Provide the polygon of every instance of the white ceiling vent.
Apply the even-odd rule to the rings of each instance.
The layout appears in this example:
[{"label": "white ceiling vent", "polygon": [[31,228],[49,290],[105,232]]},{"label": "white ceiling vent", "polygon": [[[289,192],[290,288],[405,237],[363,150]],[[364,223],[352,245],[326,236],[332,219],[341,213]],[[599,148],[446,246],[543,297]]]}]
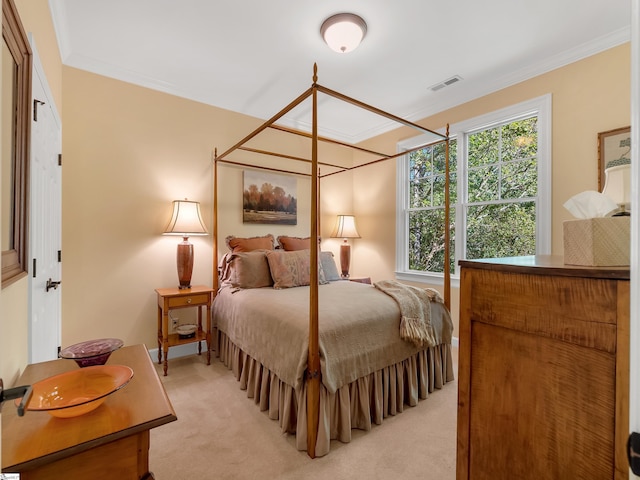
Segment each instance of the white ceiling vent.
[{"label": "white ceiling vent", "polygon": [[457,83],[457,82],[463,80],[461,79],[463,78],[458,75],[449,78],[443,81],[433,85],[429,87],[430,90],[434,92],[451,85]]}]

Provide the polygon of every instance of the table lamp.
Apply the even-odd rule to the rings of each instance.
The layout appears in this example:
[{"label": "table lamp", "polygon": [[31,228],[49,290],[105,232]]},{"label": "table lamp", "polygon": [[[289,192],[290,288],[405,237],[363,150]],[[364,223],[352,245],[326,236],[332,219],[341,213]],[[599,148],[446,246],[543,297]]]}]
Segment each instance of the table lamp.
[{"label": "table lamp", "polygon": [[620,209],[611,216],[629,216],[630,200],[630,184],[631,168],[630,159],[622,158],[608,163],[605,169],[605,184],[602,193],[612,199],[619,205]]},{"label": "table lamp", "polygon": [[350,254],[350,246],[348,243],[348,238],[361,238],[357,231],[355,223],[355,217],[352,215],[338,215],[337,222],[335,228],[331,235],[332,238],[343,238],[344,241],[340,249],[341,277],[345,279],[349,278]]},{"label": "table lamp", "polygon": [[191,279],[194,259],[193,246],[188,240],[188,236],[201,235],[207,235],[208,233],[201,217],[199,202],[184,200],[173,200],[173,211],[171,219],[163,234],[166,235],[179,235],[183,237],[183,241],[177,245],[177,268],[179,280],[179,289],[186,289],[191,288]]}]

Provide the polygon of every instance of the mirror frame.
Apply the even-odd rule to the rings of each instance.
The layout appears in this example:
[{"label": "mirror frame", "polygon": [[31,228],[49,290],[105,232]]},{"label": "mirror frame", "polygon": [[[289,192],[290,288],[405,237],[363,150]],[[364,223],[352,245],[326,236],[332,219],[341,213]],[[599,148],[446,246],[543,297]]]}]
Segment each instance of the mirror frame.
[{"label": "mirror frame", "polygon": [[13,221],[11,234],[13,242],[13,249],[2,251],[2,274],[1,283],[2,289],[27,275],[28,203],[30,127],[30,108],[31,98],[32,52],[13,0],[2,0],[2,29],[3,39],[7,45],[14,59],[17,69],[15,128],[15,145],[13,163]]}]

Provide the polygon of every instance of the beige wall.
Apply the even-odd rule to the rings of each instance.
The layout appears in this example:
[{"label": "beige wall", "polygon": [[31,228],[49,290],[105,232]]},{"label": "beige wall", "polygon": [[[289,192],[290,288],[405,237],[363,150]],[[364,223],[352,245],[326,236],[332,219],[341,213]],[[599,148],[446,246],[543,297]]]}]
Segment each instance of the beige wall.
[{"label": "beige wall", "polygon": [[[598,178],[597,133],[630,125],[630,44],[625,44],[443,112],[417,123],[434,130],[512,105],[546,94],[552,94],[552,254],[563,255],[562,222],[572,218],[562,205],[572,196],[586,190],[597,190]],[[395,266],[395,162],[386,162],[355,171],[353,188],[355,209],[361,238],[354,249],[353,270],[361,274],[371,275],[375,279],[392,278]],[[415,136],[415,132],[407,128],[402,128],[365,142],[366,147],[393,151],[398,141]],[[452,313],[457,323],[458,291],[452,290]]]}]

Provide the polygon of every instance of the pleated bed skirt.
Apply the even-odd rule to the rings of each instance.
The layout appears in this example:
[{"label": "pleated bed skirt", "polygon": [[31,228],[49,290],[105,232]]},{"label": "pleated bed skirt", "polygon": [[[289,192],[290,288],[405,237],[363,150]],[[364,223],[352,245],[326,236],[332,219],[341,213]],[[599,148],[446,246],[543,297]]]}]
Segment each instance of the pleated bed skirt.
[{"label": "pleated bed skirt", "polygon": [[[405,405],[414,406],[436,389],[441,389],[444,384],[454,379],[451,349],[450,343],[426,348],[400,362],[371,373],[339,388],[335,393],[329,392],[324,385],[320,384],[319,428],[316,444],[316,457],[329,454],[331,440],[338,440],[345,443],[351,442],[351,429],[371,430],[372,424],[380,425],[385,417],[402,412]],[[267,411],[270,418],[279,422],[282,432],[296,434],[296,445],[299,450],[307,451],[306,397],[307,393],[306,383],[299,389],[285,383],[267,368],[241,350],[222,332],[218,332],[218,351],[221,360],[234,374],[242,390],[259,405],[261,411]]]}]

